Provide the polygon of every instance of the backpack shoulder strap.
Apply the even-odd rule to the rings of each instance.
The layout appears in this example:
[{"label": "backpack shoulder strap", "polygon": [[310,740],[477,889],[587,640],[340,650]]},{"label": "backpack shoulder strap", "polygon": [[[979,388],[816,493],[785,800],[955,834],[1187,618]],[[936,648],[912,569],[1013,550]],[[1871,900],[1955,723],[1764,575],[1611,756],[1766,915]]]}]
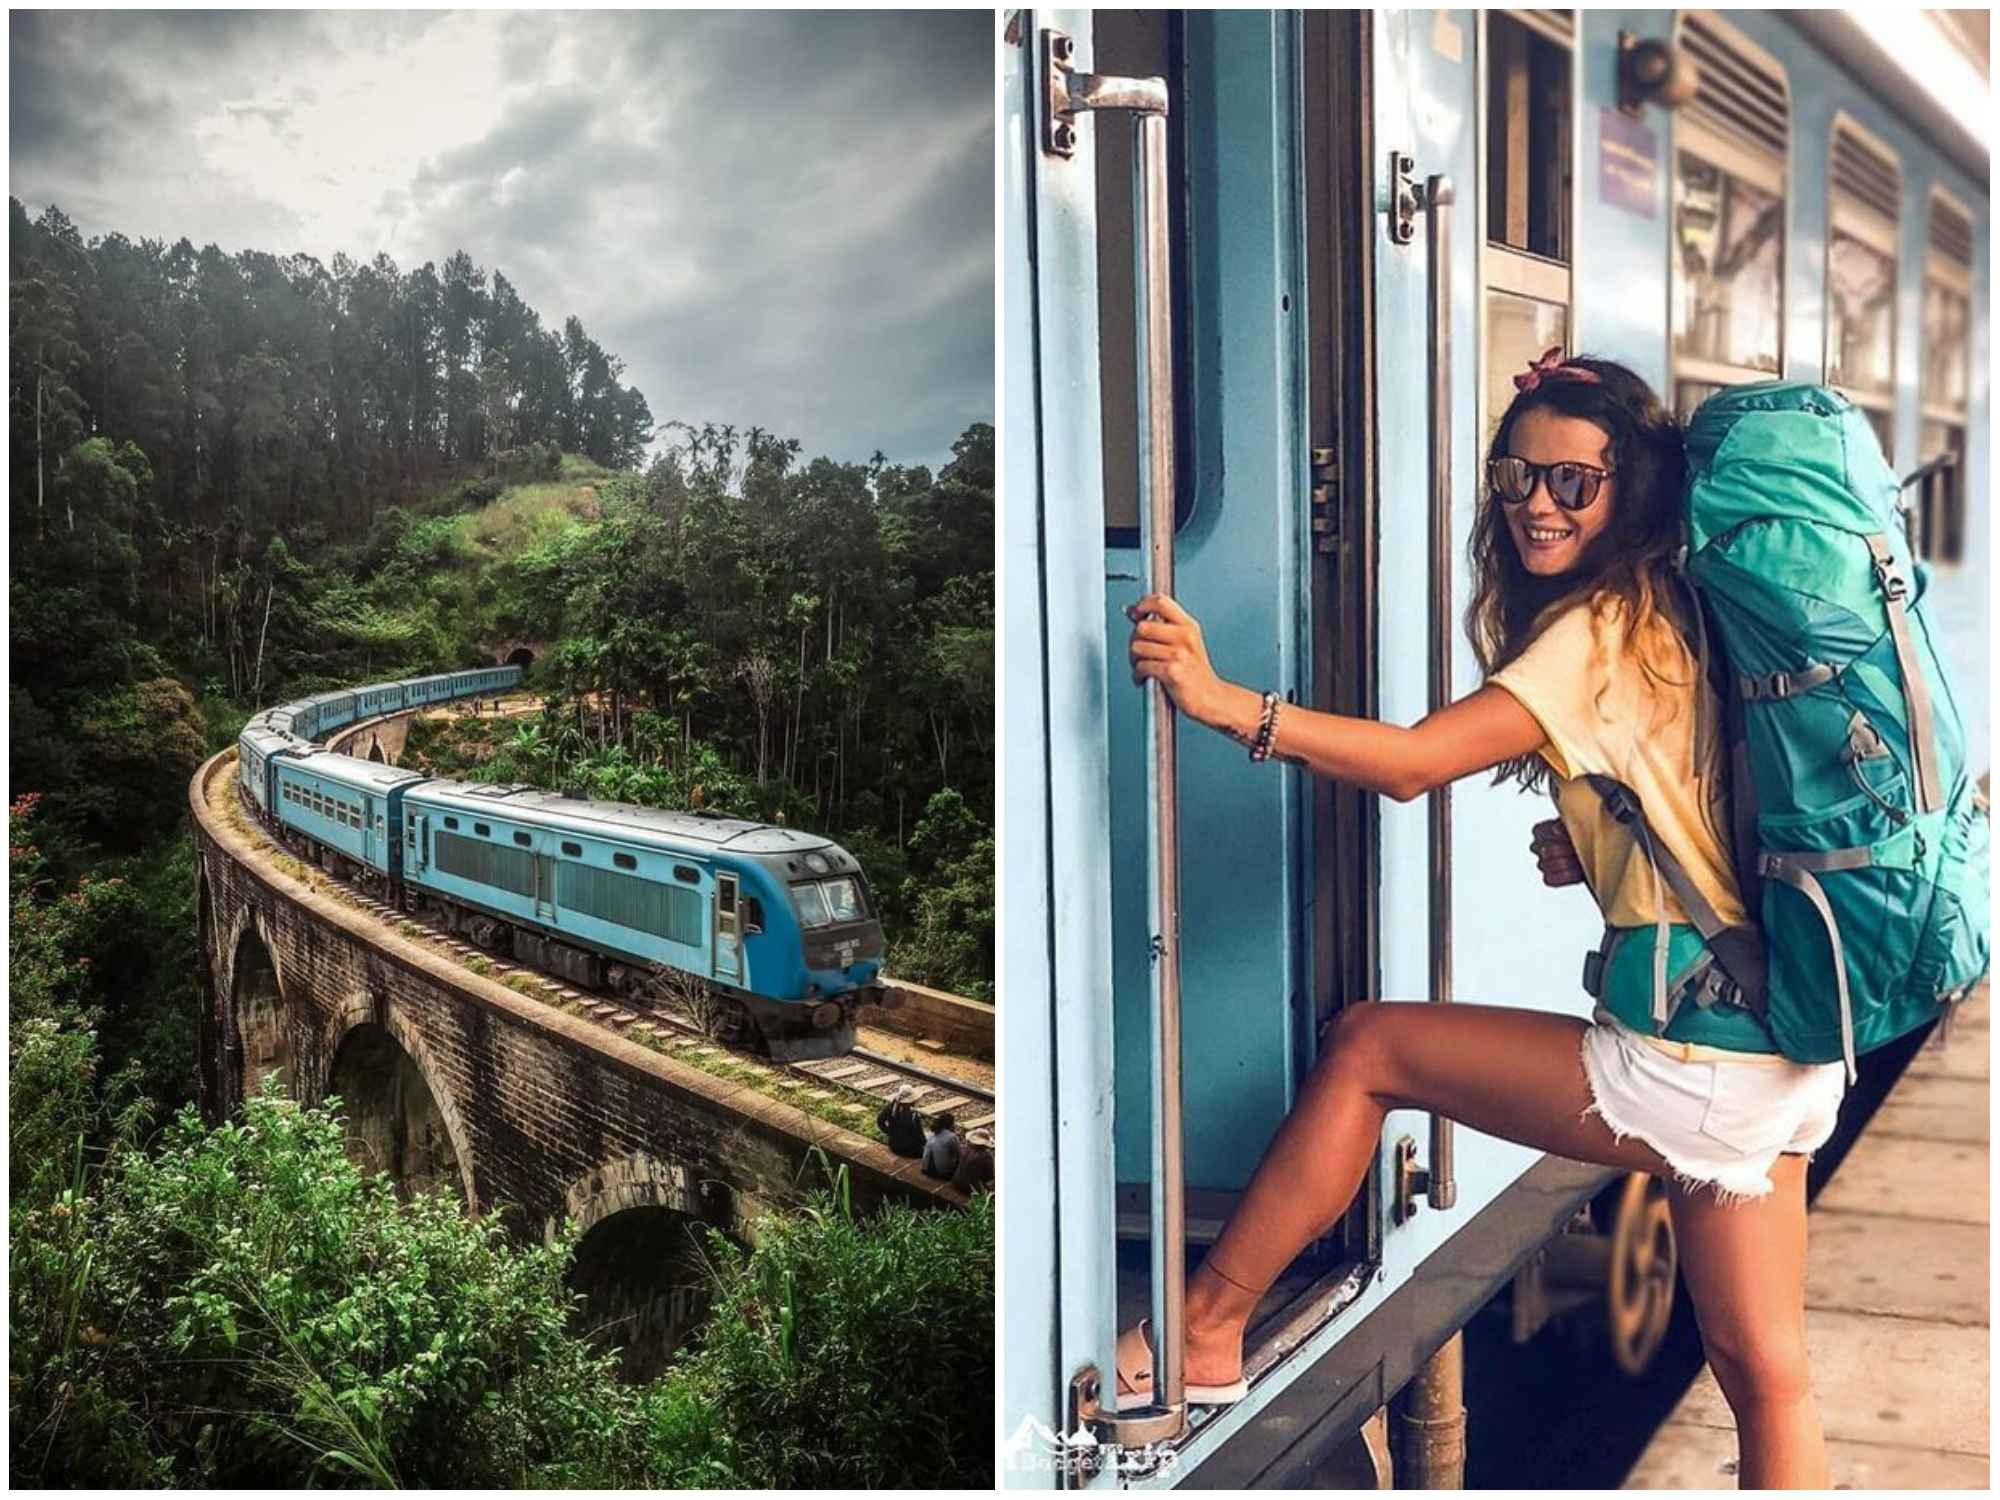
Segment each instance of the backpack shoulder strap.
[{"label": "backpack shoulder strap", "polygon": [[1589,773],[1585,778],[1599,794],[1609,815],[1631,832],[1655,873],[1656,932],[1653,959],[1653,1015],[1657,1026],[1664,1027],[1670,1017],[1666,971],[1669,928],[1664,902],[1658,898],[1658,883],[1663,879],[1734,984],[1743,1003],[1761,1018],[1765,1008],[1765,964],[1761,939],[1753,929],[1726,924],[1674,853],[1654,835],[1637,795],[1612,777]]},{"label": "backpack shoulder strap", "polygon": [[1872,533],[1865,538],[1872,557],[1875,574],[1885,600],[1888,621],[1909,713],[1910,747],[1914,772],[1915,812],[1921,813],[1943,807],[1944,801],[1928,684],[1919,662],[1906,605],[1909,583],[1894,570],[1893,554],[1886,536]]}]

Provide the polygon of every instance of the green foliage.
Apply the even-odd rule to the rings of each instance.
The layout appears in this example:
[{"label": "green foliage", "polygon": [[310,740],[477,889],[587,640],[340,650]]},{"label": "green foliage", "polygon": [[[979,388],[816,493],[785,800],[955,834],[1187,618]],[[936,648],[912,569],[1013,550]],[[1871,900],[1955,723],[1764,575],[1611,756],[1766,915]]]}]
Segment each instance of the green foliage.
[{"label": "green foliage", "polygon": [[888,968],[899,977],[963,993],[970,998],[991,1000],[995,903],[995,842],[989,827],[976,817],[956,791],[948,788],[933,795],[910,841],[910,873],[903,884],[902,897],[908,916],[907,934],[892,946]]},{"label": "green foliage", "polygon": [[679,1373],[714,1408],[731,1413],[743,1483],[776,1488],[988,1488],[992,1483],[994,1346],[993,1199],[981,1193],[964,1212],[938,1212],[894,1204],[863,1220],[850,1213],[843,1180],[790,1216],[762,1221],[750,1252],[716,1240],[722,1283],[701,1346]]},{"label": "green foliage", "polygon": [[469,1221],[446,1194],[401,1201],[386,1177],[364,1178],[347,1158],[339,1120],[268,1093],[247,1103],[243,1121],[210,1130],[185,1113],[153,1151],[117,1153],[93,1191],[41,1210],[42,1235],[16,1233],[14,1335],[37,1352],[13,1407],[14,1469],[51,1483],[294,1486],[304,1478],[320,1484],[517,1486],[538,1483],[550,1468],[610,1480],[602,1439],[635,1426],[636,1400],[611,1379],[610,1361],[570,1334],[565,1275],[573,1241],[521,1248],[506,1241],[497,1220]]}]

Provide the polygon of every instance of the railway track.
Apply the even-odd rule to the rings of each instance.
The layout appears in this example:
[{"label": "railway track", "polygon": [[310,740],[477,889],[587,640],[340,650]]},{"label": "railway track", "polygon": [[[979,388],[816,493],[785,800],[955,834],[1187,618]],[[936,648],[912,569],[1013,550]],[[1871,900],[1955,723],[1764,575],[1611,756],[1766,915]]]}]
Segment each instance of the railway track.
[{"label": "railway track", "polygon": [[[730,1045],[710,1035],[695,1021],[666,1011],[636,1008],[594,989],[557,978],[482,950],[433,919],[406,913],[386,904],[357,884],[323,869],[319,870],[358,905],[393,927],[408,924],[465,961],[485,964],[504,984],[510,975],[521,975],[559,1001],[580,1003],[590,1018],[616,1032],[666,1040],[669,1035],[689,1041],[696,1061],[711,1053],[725,1053],[761,1070],[789,1073],[821,1086],[816,1097],[830,1098],[837,1089],[887,1103],[907,1088],[907,1099],[922,1116],[951,1112],[961,1133],[982,1128],[992,1140],[997,1120],[992,1091],[859,1047],[842,1057],[775,1064],[748,1048]],[[245,805],[255,827],[254,811]]]}]

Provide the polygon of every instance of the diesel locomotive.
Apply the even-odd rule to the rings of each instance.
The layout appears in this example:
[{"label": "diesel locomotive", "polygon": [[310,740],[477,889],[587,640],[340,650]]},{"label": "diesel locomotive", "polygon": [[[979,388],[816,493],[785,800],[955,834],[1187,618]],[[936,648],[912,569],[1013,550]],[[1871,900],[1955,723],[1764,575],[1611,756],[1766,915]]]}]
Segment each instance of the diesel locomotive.
[{"label": "diesel locomotive", "polygon": [[239,737],[239,784],[244,797],[283,843],[326,869],[373,887],[400,910],[434,915],[481,947],[586,986],[646,1001],[661,978],[715,1007],[721,1031],[757,1041],[775,1059],[842,1056],[854,1046],[856,1007],[879,999],[883,938],[865,878],[851,854],[816,834],[708,813],[682,813],[561,796],[534,787],[458,782],[326,750],[318,741],[359,719],[505,690],[520,681],[520,667],[500,667],[389,682],[309,697],[255,715]]}]

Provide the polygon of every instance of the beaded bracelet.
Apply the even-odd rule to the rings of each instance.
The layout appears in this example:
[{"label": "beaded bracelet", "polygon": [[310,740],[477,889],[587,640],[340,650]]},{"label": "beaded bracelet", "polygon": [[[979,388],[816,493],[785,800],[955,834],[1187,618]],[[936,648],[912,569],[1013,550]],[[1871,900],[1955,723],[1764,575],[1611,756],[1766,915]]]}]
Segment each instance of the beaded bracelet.
[{"label": "beaded bracelet", "polygon": [[1274,747],[1276,726],[1282,700],[1276,692],[1267,691],[1262,695],[1263,707],[1259,728],[1255,739],[1249,751],[1251,762],[1261,763],[1269,759]]}]

